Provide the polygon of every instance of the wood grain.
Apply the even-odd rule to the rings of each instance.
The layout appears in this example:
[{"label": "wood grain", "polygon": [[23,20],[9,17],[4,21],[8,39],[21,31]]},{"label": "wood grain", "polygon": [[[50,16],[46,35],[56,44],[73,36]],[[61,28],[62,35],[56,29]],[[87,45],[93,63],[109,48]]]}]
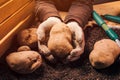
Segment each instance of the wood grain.
[{"label": "wood grain", "polygon": [[94,5],[94,10],[96,11],[101,15],[108,14],[115,15],[119,15],[120,13],[120,1],[113,1],[115,2],[110,2],[102,4]]},{"label": "wood grain", "polygon": [[13,39],[14,35],[16,35],[19,30],[20,32],[20,30],[25,28],[29,26],[27,25],[31,25],[30,24],[33,19],[33,15],[34,5],[35,1],[33,0],[32,0],[27,3],[23,5],[24,6],[19,9],[12,15],[6,20],[1,24],[0,25],[0,38],[1,36],[0,43],[0,58],[4,53],[5,55],[5,52],[10,46]]},{"label": "wood grain", "polygon": [[6,19],[9,17],[20,8],[25,4],[30,1],[33,1],[31,0],[0,0],[0,23],[1,23]]},{"label": "wood grain", "polygon": [[18,10],[12,15],[3,22],[0,24],[0,40],[10,31],[22,20],[29,14],[33,11],[34,7],[34,4],[33,6],[34,2],[29,1],[31,2],[26,3],[23,7]]}]

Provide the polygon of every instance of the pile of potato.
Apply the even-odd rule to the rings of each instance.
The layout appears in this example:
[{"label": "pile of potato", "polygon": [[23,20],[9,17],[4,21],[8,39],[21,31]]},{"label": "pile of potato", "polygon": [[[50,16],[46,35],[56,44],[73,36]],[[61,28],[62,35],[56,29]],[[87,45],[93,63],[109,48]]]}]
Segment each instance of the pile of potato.
[{"label": "pile of potato", "polygon": [[[31,73],[41,66],[42,64],[42,59],[41,55],[37,52],[30,49],[31,48],[39,47],[37,45],[38,38],[37,40],[37,33],[36,35],[37,28],[30,28],[28,29],[23,30],[17,35],[18,41],[18,42],[21,47],[20,46],[16,52],[14,52],[10,53],[6,58],[6,60],[9,66],[13,71],[24,74]],[[66,24],[62,23],[61,23],[54,25],[51,29],[49,35],[49,39],[48,37],[46,45],[47,46],[51,53],[50,53],[54,58],[64,60],[69,55],[73,48],[72,44],[72,33],[69,28],[68,28]],[[120,49],[118,45],[113,41],[109,39],[103,39],[101,40],[96,42],[94,46],[94,48],[91,52],[89,56],[89,59],[92,66],[98,69],[106,68],[107,67],[113,64],[116,59],[119,55],[120,53]],[[43,50],[45,50],[47,48],[43,46]]]},{"label": "pile of potato", "polygon": [[[27,28],[29,29],[25,29],[18,33],[17,38],[18,42],[21,47],[20,46],[16,52],[14,52],[10,53],[6,58],[6,61],[11,69],[14,71],[18,73],[27,74],[27,73],[31,73],[41,66],[42,62],[42,58],[40,54],[37,52],[30,49],[30,48],[34,48],[37,47],[37,36],[36,32],[37,28]],[[46,44],[48,47],[48,48],[51,52],[51,54],[55,57],[53,58],[58,58],[62,60],[63,59],[67,57],[68,56],[70,52],[73,48],[71,42],[72,44],[72,34],[70,30],[67,26],[67,25],[63,23],[59,23],[59,24],[54,25],[50,31],[48,41]],[[45,50],[44,46],[43,47]]]}]

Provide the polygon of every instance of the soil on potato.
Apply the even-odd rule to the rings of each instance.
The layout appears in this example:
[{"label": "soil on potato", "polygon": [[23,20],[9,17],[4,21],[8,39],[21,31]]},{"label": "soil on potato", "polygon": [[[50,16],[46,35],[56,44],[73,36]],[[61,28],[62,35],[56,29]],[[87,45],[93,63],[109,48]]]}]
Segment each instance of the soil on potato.
[{"label": "soil on potato", "polygon": [[[18,48],[17,42],[14,41],[14,42],[10,48],[6,53],[6,55],[2,56],[0,60],[0,80],[120,80],[120,64],[119,57],[113,65],[105,69],[97,70],[92,67],[89,61],[89,54],[90,52],[93,48],[94,43],[99,40],[104,38],[108,38],[104,31],[99,27],[95,26],[93,27],[89,27],[83,32],[85,32],[85,36],[86,42],[85,50],[84,54],[80,57],[80,59],[74,62],[67,64],[58,63],[54,64],[50,64],[49,62],[45,61],[43,62],[42,66],[37,69],[37,70],[30,74],[19,74],[11,70],[8,66],[5,61],[5,57],[8,53],[13,52]],[[120,35],[120,30],[115,30],[116,33]]]}]

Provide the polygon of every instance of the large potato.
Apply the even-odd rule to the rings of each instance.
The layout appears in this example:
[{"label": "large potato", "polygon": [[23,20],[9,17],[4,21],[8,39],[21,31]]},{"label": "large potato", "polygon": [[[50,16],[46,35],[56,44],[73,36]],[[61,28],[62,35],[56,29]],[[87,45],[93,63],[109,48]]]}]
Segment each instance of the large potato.
[{"label": "large potato", "polygon": [[103,39],[95,43],[94,48],[90,54],[89,57],[90,63],[91,61],[92,66],[98,69],[106,68],[107,67],[113,64],[117,57],[119,56],[120,52],[120,47],[113,41],[109,39]]},{"label": "large potato", "polygon": [[31,73],[37,69],[37,68],[41,66],[42,62],[42,60],[41,56],[38,52],[34,51],[22,51],[20,52],[14,52],[10,54],[6,57],[6,60],[11,69],[15,71],[16,72],[25,74],[30,73]]},{"label": "large potato", "polygon": [[36,35],[37,28],[27,28],[29,29],[25,29],[19,32],[17,36],[17,38],[19,45],[24,46],[22,45],[26,45],[32,48],[38,47],[37,46],[37,39],[38,41],[37,37],[37,33]]},{"label": "large potato", "polygon": [[59,23],[55,25],[54,25],[51,30],[50,32],[50,36],[48,42],[48,47],[52,53],[53,55],[54,56],[60,58],[65,58],[70,52],[73,48],[71,44],[72,42],[72,34],[70,30],[67,26],[67,25],[63,23]]}]

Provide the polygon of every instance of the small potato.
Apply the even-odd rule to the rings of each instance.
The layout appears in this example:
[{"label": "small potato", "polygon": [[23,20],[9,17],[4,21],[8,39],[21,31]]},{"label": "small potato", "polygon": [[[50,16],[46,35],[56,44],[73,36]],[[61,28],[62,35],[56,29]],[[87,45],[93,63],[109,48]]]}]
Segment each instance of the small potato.
[{"label": "small potato", "polygon": [[34,51],[23,51],[19,52],[14,52],[10,54],[6,57],[6,61],[12,70],[18,73],[27,74],[27,73],[31,73],[37,69],[37,68],[41,66],[42,62],[42,60],[41,56],[38,52]]},{"label": "small potato", "polygon": [[19,45],[23,46],[26,45],[30,47],[31,48],[36,48],[37,46],[37,33],[36,35],[37,28],[27,28],[29,29],[25,29],[18,33],[17,38]]},{"label": "small potato", "polygon": [[54,25],[51,30],[50,32],[50,36],[48,41],[48,45],[47,43],[48,47],[52,53],[54,57],[63,58],[64,58],[68,55],[69,55],[70,52],[73,48],[71,44],[72,42],[72,34],[70,30],[67,26],[67,25],[63,23],[59,23],[55,25]]},{"label": "small potato", "polygon": [[28,46],[20,46],[17,50],[18,52],[23,51],[31,51],[30,47]]},{"label": "small potato", "polygon": [[119,55],[120,53],[120,49],[118,45],[113,41],[109,39],[103,39],[95,43],[94,48],[90,54],[89,57],[90,63],[91,61],[92,66],[98,69],[100,69],[108,67],[113,64],[116,59]]}]

